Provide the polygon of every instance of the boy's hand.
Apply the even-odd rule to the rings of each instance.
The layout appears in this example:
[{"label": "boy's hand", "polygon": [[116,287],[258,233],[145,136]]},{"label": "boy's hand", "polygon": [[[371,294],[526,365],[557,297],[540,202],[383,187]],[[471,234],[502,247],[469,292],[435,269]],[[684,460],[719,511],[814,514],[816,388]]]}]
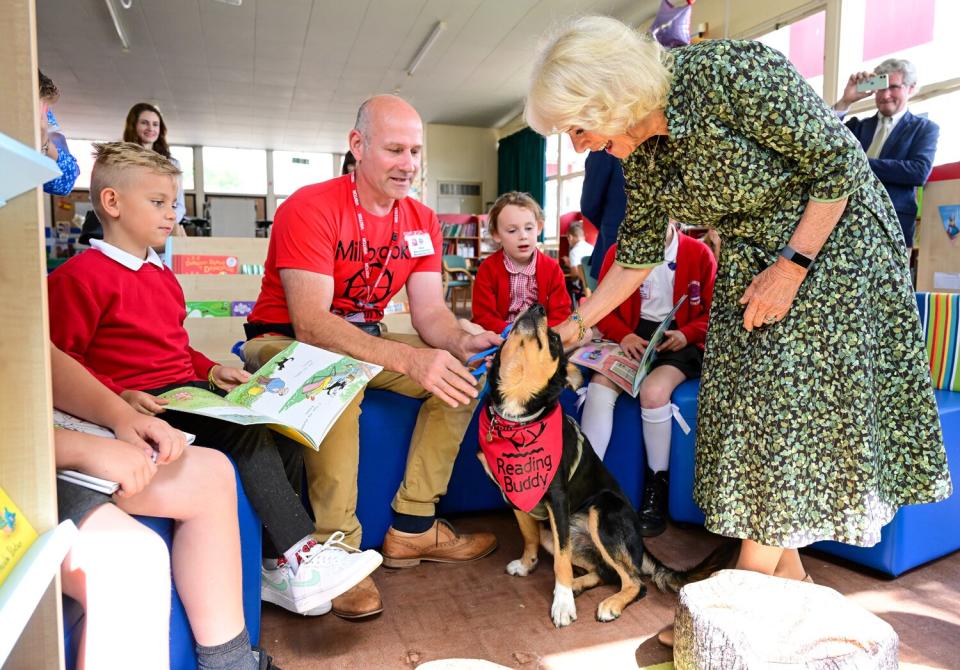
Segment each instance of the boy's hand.
[{"label": "boy's hand", "polygon": [[135,413],[127,420],[113,428],[117,438],[135,446],[152,451],[156,450],[157,455],[156,464],[161,465],[176,461],[182,454],[187,445],[183,431],[174,428],[161,419]]},{"label": "boy's hand", "polygon": [[153,449],[149,447],[144,448],[136,446],[120,440],[103,440],[102,446],[97,465],[90,470],[93,475],[118,482],[121,488],[114,494],[119,497],[128,498],[135,495],[148,485],[157,471],[157,466],[152,459]]},{"label": "boy's hand", "polygon": [[226,391],[230,391],[239,385],[248,381],[251,377],[250,373],[240,368],[236,368],[219,365],[215,365],[211,370],[211,378],[218,387]]},{"label": "boy's hand", "polygon": [[145,392],[132,390],[125,390],[119,394],[124,400],[140,413],[153,416],[164,411],[164,405],[168,404],[168,400],[156,397]]},{"label": "boy's hand", "polygon": [[645,352],[649,342],[633,333],[630,333],[623,338],[620,343],[621,349],[630,357],[637,361],[641,360]]},{"label": "boy's hand", "polygon": [[657,351],[679,351],[685,347],[688,342],[686,337],[681,330],[668,330],[664,332],[664,338],[660,345],[657,347]]}]

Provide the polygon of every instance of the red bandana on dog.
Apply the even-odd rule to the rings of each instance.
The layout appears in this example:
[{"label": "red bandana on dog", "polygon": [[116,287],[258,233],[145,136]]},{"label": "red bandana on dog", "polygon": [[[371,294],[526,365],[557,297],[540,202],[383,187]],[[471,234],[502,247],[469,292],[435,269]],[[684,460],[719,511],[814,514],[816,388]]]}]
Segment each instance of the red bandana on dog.
[{"label": "red bandana on dog", "polygon": [[551,413],[537,420],[526,423],[513,422],[496,415],[487,405],[482,412],[479,423],[479,444],[498,485],[509,501],[522,511],[529,513],[541,501],[559,467],[562,454],[562,429],[564,417],[559,404]]}]

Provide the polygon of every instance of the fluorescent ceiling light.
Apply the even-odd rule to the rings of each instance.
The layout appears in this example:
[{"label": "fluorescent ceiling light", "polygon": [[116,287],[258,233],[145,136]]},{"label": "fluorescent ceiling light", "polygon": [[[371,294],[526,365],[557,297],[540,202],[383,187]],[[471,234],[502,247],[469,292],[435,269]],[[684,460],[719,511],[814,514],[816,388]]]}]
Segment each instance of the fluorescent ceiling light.
[{"label": "fluorescent ceiling light", "polygon": [[115,6],[113,0],[105,0],[109,13],[116,31],[121,43],[123,52],[129,51],[130,44],[119,15]]},{"label": "fluorescent ceiling light", "polygon": [[438,21],[435,25],[432,31],[420,47],[408,66],[407,71],[408,76],[413,76],[417,68],[435,42],[446,27],[445,21]]}]

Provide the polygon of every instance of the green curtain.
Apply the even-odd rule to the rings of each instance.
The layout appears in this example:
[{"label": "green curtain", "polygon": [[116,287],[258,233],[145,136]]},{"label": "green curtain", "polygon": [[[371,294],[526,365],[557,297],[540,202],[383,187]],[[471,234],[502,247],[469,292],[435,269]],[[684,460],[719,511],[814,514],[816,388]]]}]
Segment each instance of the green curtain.
[{"label": "green curtain", "polygon": [[545,203],[546,157],[546,139],[531,129],[527,128],[500,140],[498,154],[498,195],[511,191],[527,192],[543,207]]}]

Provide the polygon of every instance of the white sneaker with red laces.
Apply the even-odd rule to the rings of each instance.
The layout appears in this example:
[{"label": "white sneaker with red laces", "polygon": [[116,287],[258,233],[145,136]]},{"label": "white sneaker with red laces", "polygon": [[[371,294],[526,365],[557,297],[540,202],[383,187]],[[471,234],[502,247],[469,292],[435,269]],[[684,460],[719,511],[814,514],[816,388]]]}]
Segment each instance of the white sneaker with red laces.
[{"label": "white sneaker with red laces", "polygon": [[321,615],[330,611],[332,599],[346,592],[374,571],[382,562],[382,556],[374,550],[359,551],[343,543],[344,534],[338,531],[322,544],[310,539],[296,553],[298,566],[294,567],[283,557],[279,558],[275,569],[261,568],[261,599],[302,615]]}]

